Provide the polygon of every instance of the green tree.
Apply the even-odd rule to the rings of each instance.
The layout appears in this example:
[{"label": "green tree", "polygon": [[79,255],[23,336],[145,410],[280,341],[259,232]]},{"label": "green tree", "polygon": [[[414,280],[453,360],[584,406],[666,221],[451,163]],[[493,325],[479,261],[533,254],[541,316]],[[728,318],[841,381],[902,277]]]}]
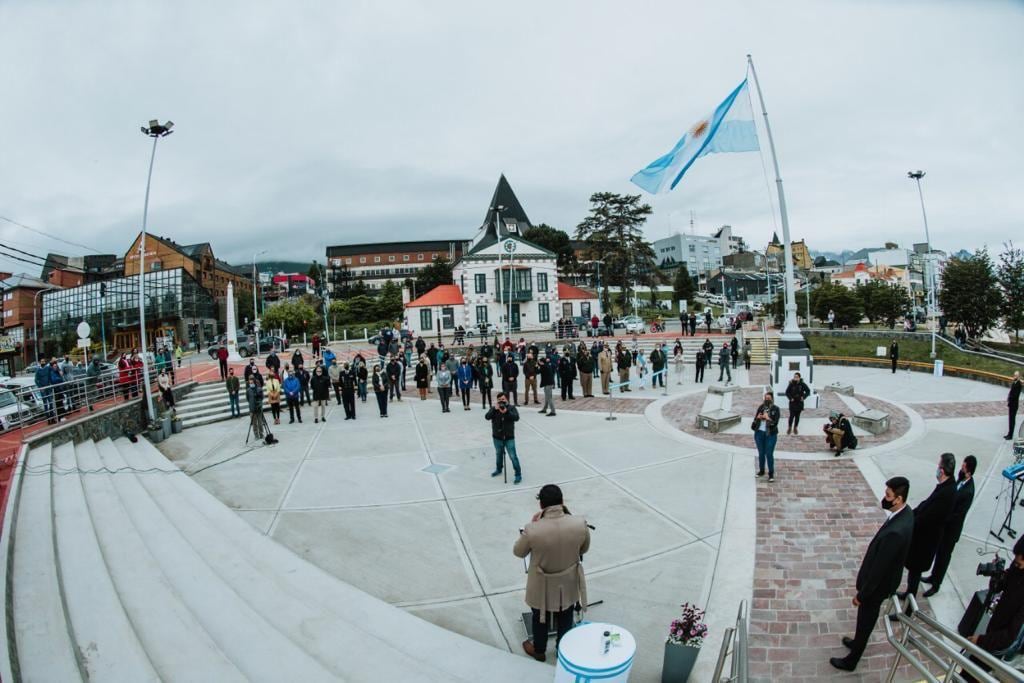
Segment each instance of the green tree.
[{"label": "green tree", "polygon": [[943,272],[942,283],[939,293],[939,301],[940,307],[948,319],[963,324],[970,338],[978,338],[995,325],[999,315],[1002,295],[992,262],[986,249],[980,249],[972,256],[963,259],[954,257],[948,261]]},{"label": "green tree", "polygon": [[872,280],[855,287],[855,291],[860,300],[864,315],[872,324],[876,322],[885,322],[892,328],[898,319],[907,314],[911,307],[911,302],[909,296],[903,287],[894,283],[887,283],[881,280]]},{"label": "green tree", "polygon": [[693,300],[694,289],[694,285],[686,264],[684,263],[677,268],[673,282],[673,292],[675,300],[686,300],[689,302]]},{"label": "green tree", "polygon": [[419,270],[415,283],[417,296],[421,296],[439,285],[452,284],[452,275],[453,265],[445,256],[441,256],[430,264]]},{"label": "green tree", "polygon": [[314,288],[320,288],[323,283],[323,271],[317,262],[313,260],[307,272],[307,275],[314,280]]},{"label": "green tree", "polygon": [[1013,242],[1005,243],[997,270],[997,277],[1002,293],[1000,311],[1003,317],[1003,330],[1014,334],[1016,340],[1019,341],[1021,328],[1024,327],[1024,250],[1013,246]]},{"label": "green tree", "polygon": [[576,228],[576,238],[587,243],[585,254],[588,260],[603,260],[602,277],[611,285],[620,287],[620,303],[624,310],[629,300],[634,277],[643,273],[656,271],[655,254],[650,244],[644,238],[641,228],[652,211],[650,205],[640,203],[640,195],[622,195],[606,192],[592,194],[590,213]]},{"label": "green tree", "polygon": [[309,303],[300,299],[296,301],[285,301],[272,305],[264,311],[262,328],[267,329],[284,329],[286,334],[298,334],[315,328],[319,320],[319,315]]},{"label": "green tree", "polygon": [[860,297],[851,289],[841,284],[835,283],[827,283],[813,290],[810,295],[812,315],[821,321],[827,319],[829,311],[833,311],[835,315],[835,325],[840,326],[856,326],[864,314]]},{"label": "green tree", "polygon": [[578,270],[579,264],[568,233],[543,223],[527,229],[523,234],[524,239],[553,252],[557,255],[557,265],[560,273],[564,275],[575,274]]},{"label": "green tree", "polygon": [[397,320],[402,318],[404,308],[402,300],[402,287],[393,281],[388,281],[382,287],[376,299],[377,309],[377,316],[374,320]]}]

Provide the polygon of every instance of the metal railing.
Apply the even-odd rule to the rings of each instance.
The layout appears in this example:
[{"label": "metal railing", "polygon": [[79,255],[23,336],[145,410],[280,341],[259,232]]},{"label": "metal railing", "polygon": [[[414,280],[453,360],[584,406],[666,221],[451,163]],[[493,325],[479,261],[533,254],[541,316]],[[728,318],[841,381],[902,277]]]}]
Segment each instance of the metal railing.
[{"label": "metal railing", "polygon": [[[898,653],[889,672],[887,683],[892,682],[903,659],[928,682],[963,680],[953,672],[959,667],[982,683],[1014,683],[1021,680],[1021,673],[996,657],[920,610],[913,595],[907,597],[913,616],[906,615],[897,596],[892,597],[893,612],[903,627],[902,636],[896,637],[891,620],[883,618],[887,640]],[[922,658],[944,673],[940,677],[932,672]],[[987,672],[975,662],[981,662],[992,670]],[[915,649],[922,657],[915,655],[911,648]]]},{"label": "metal railing", "polygon": [[[748,618],[746,600],[740,602],[737,614],[736,625],[726,629],[723,638],[712,680],[718,683],[748,683]],[[728,677],[722,676],[727,658],[730,660],[730,672]]]},{"label": "metal railing", "polygon": [[[98,408],[104,408],[144,396],[142,368],[135,369],[124,372],[114,368],[89,377],[84,366],[75,366],[64,371],[72,376],[59,383],[40,387],[35,385],[33,374],[26,374],[0,380],[0,405],[0,422],[0,434],[18,429],[23,433],[45,423],[54,425],[88,414]],[[185,363],[180,367],[175,365],[173,385],[192,380],[192,363]],[[160,371],[150,362],[148,377],[151,385],[156,385]]]}]

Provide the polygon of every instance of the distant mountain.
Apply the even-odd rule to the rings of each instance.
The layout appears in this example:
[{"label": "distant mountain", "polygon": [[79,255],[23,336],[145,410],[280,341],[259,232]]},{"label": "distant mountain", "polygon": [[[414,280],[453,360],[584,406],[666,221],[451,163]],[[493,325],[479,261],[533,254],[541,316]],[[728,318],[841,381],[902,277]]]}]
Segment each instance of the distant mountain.
[{"label": "distant mountain", "polygon": [[308,273],[311,266],[310,262],[269,261],[268,261],[257,262],[257,268],[259,272],[269,272],[276,273],[280,272],[289,273]]}]

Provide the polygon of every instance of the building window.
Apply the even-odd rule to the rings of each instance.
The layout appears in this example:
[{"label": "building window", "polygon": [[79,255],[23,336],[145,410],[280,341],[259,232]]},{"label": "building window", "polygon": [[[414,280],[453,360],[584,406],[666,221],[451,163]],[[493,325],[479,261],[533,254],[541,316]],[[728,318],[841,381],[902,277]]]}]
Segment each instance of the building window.
[{"label": "building window", "polygon": [[421,330],[431,330],[433,326],[432,319],[432,310],[425,308],[420,310],[420,326]]},{"label": "building window", "polygon": [[550,318],[549,303],[539,303],[538,308],[539,322],[544,323],[550,322]]},{"label": "building window", "polygon": [[537,288],[538,292],[548,292],[548,282],[547,273],[537,273]]},{"label": "building window", "polygon": [[389,262],[395,262],[395,257],[394,255],[390,255],[389,258]]},{"label": "building window", "polygon": [[438,255],[437,253],[433,253],[431,256],[432,261],[433,260],[437,260],[438,259]]},{"label": "building window", "polygon": [[478,325],[483,324],[488,322],[488,307],[485,305],[477,305],[476,308],[476,321]]},{"label": "building window", "polygon": [[417,260],[419,261],[423,261],[424,259],[424,254],[421,253],[417,255]]},{"label": "building window", "polygon": [[381,257],[379,256],[375,256],[374,259],[374,263],[380,263],[381,261]]},{"label": "building window", "polygon": [[409,255],[407,254],[405,255],[403,255],[403,262],[408,262],[410,259]]},{"label": "building window", "polygon": [[366,258],[365,256],[361,256],[359,259],[359,261],[361,264],[366,263]]},{"label": "building window", "polygon": [[444,307],[441,309],[442,321],[442,329],[454,329],[454,307]]},{"label": "building window", "polygon": [[475,285],[475,293],[481,294],[482,293],[486,293],[486,275],[482,273],[474,275]]},{"label": "building window", "polygon": [[346,265],[350,265],[352,263],[352,259],[350,257],[346,257],[345,260],[344,259]]}]

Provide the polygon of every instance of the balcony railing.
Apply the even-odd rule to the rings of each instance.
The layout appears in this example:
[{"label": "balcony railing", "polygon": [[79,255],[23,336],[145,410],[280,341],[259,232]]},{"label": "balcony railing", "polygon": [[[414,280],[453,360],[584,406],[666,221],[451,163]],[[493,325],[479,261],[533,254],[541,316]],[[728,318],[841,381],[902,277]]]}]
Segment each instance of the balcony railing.
[{"label": "balcony railing", "polygon": [[[532,289],[515,289],[511,291],[511,302],[523,302],[532,300]],[[510,293],[508,290],[495,292],[495,301],[500,302],[509,302]]]}]

